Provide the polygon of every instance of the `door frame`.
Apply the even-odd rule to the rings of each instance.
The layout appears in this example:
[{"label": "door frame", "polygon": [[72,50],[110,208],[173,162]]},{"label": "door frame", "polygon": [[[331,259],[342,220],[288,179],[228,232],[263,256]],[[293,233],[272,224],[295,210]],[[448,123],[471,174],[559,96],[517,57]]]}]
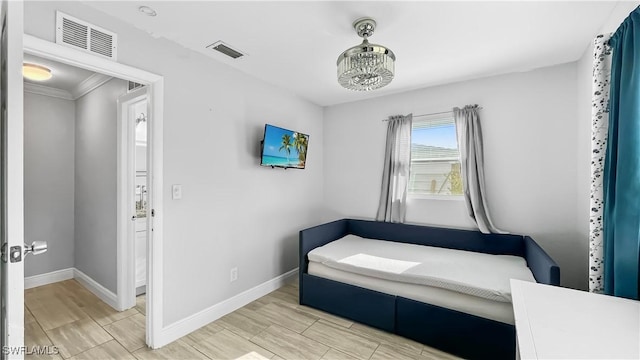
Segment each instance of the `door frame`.
[{"label": "door frame", "polygon": [[0,353],[1,359],[23,359],[24,355],[24,212],[24,195],[23,162],[24,156],[23,85],[22,72],[23,52],[22,35],[24,22],[22,2],[3,0],[0,6],[0,23],[6,35],[2,46],[6,47],[6,78],[0,81],[7,81],[5,122],[0,133],[3,137],[1,154],[5,173],[1,174],[5,178],[0,181],[3,188],[5,204],[0,204],[6,211],[2,211],[3,233],[2,239],[9,248],[18,247],[21,260],[13,262],[9,260],[3,266],[0,283],[6,292],[2,310],[6,316],[0,324],[0,336],[6,337],[0,342],[4,347]]},{"label": "door frame", "polygon": [[[120,96],[117,101],[117,135],[118,139],[117,160],[117,190],[118,198],[117,205],[118,209],[117,234],[117,305],[118,311],[123,311],[136,305],[135,258],[135,222],[133,218],[135,210],[132,206],[135,202],[133,193],[135,186],[136,167],[135,158],[136,154],[135,135],[135,128],[129,124],[130,119],[127,105],[144,97],[148,102],[149,94],[146,86]],[[147,180],[155,175],[150,171],[149,161],[152,150],[147,143],[146,156]],[[151,216],[146,216],[146,228],[151,229]],[[147,116],[147,129],[150,130],[151,117]],[[149,230],[146,234],[147,248],[149,241]]]},{"label": "door frame", "polygon": [[[148,277],[147,292],[146,343],[153,349],[161,346],[160,339],[163,327],[163,191],[163,119],[164,77],[147,71],[51,42],[24,33],[23,40],[23,49],[25,53],[50,59],[107,75],[136,82],[147,86],[148,90],[149,118],[153,120],[148,122],[148,151],[150,155],[148,160],[149,170],[154,176],[149,177],[148,200],[149,209],[153,209],[155,215],[149,218],[150,227],[148,233],[147,262]],[[120,254],[125,249],[118,249],[118,256],[119,266],[122,261]],[[118,293],[122,281],[118,278]]]}]

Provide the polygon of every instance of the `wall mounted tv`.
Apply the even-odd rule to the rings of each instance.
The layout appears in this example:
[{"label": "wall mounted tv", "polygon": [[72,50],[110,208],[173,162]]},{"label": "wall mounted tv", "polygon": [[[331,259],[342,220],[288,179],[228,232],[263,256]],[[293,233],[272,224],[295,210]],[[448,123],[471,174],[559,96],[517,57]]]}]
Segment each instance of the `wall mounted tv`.
[{"label": "wall mounted tv", "polygon": [[309,135],[285,129],[268,124],[265,124],[264,138],[262,142],[261,165],[271,167],[304,169],[306,162]]}]

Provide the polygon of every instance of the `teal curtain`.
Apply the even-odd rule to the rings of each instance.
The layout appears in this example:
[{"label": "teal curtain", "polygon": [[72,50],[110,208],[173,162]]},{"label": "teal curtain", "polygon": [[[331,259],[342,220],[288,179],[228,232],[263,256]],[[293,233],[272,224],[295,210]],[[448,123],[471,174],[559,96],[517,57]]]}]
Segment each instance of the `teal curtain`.
[{"label": "teal curtain", "polygon": [[609,40],[613,52],[611,73],[609,125],[607,151],[605,158],[603,226],[604,230],[603,244],[604,248],[604,290],[606,294],[635,299],[639,298],[640,227],[640,6],[630,14]]}]

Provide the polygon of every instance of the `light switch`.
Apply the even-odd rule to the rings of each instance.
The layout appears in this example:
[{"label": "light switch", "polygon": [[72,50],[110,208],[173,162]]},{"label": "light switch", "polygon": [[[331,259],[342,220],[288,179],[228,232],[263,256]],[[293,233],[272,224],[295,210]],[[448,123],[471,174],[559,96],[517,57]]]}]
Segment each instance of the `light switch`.
[{"label": "light switch", "polygon": [[182,198],[182,185],[178,184],[174,184],[176,185],[172,185],[172,199],[176,200]]}]

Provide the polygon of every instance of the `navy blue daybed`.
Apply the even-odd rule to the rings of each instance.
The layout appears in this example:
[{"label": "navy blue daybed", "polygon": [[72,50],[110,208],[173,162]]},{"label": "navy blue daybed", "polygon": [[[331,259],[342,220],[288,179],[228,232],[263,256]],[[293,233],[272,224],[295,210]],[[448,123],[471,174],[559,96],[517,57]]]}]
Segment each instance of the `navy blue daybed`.
[{"label": "navy blue daybed", "polygon": [[478,359],[513,359],[515,355],[515,329],[513,325],[397,296],[387,294],[308,274],[308,253],[312,250],[350,234],[366,238],[431,246],[497,255],[513,255],[523,257],[537,282],[559,286],[560,279],[559,268],[552,258],[530,237],[514,235],[483,234],[477,231],[461,230],[350,219],[343,219],[300,231],[299,299],[301,304],[309,306],[406,337],[462,357]]}]

